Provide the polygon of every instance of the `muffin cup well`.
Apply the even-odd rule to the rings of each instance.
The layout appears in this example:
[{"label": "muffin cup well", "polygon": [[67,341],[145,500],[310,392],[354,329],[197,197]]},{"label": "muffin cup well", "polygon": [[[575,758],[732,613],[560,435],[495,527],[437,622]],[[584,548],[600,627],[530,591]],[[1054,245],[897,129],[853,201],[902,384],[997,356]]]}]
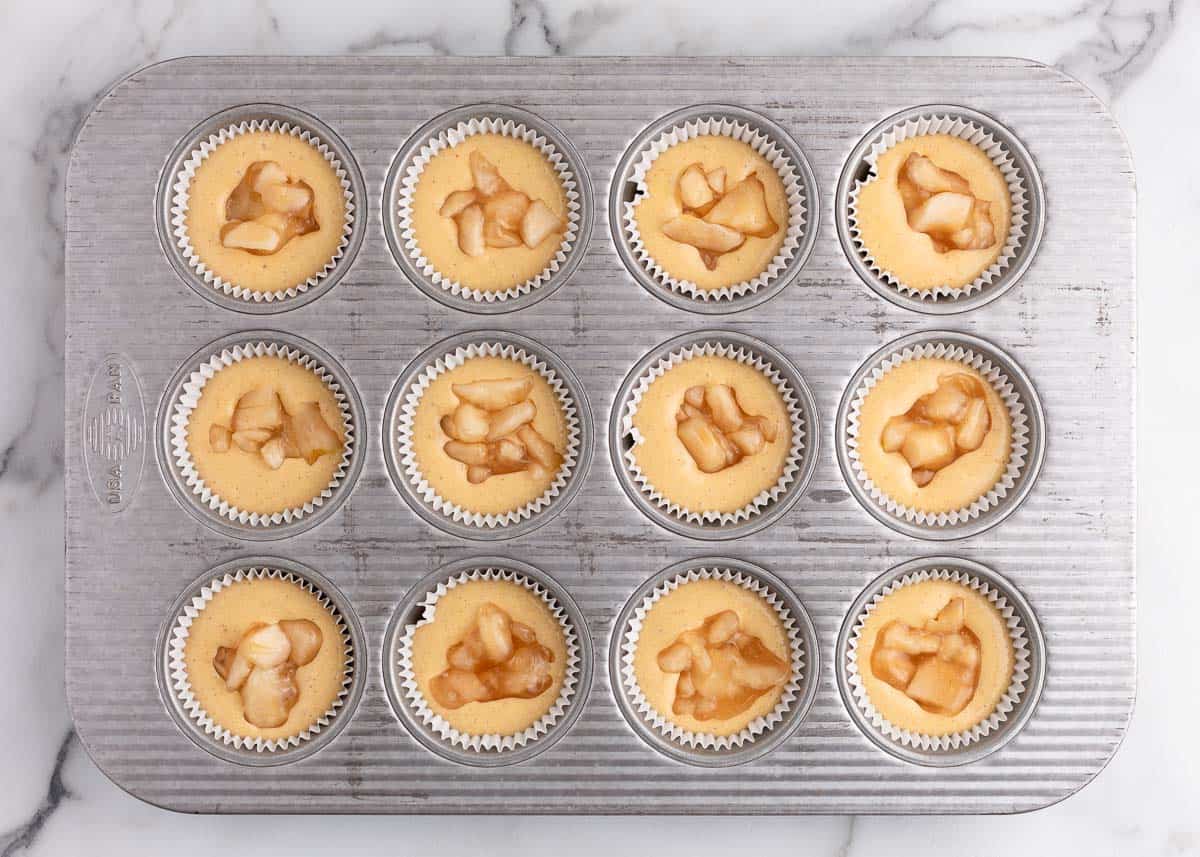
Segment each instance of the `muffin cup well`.
[{"label": "muffin cup well", "polygon": [[[650,519],[677,534],[705,540],[733,539],[753,533],[773,523],[793,506],[804,493],[815,469],[819,439],[819,424],[814,397],[797,369],[781,352],[756,339],[733,331],[711,330],[681,335],[658,346],[638,362],[628,375],[615,397],[609,430],[610,453],[618,479],[629,498]],[[697,356],[721,356],[758,369],[775,384],[791,417],[792,445],[779,480],[744,507],[732,513],[696,511],[676,505],[651,485],[638,466],[633,452],[641,436],[632,422],[643,396],[651,383],[671,368]]]},{"label": "muffin cup well", "polygon": [[[756,759],[778,747],[799,728],[815,698],[820,670],[816,629],[803,606],[782,580],[760,567],[744,561],[721,557],[708,557],[676,563],[653,576],[636,590],[615,620],[609,658],[610,680],[620,710],[636,733],[655,750],[675,760],[703,767],[723,767],[741,764]],[[725,580],[760,596],[777,612],[790,644],[792,674],[775,708],[734,735],[722,736],[685,730],[654,709],[638,685],[633,664],[644,617],[663,596],[688,583],[700,580]]]},{"label": "muffin cup well", "polygon": [[[935,540],[951,540],[978,534],[998,524],[1023,502],[1039,475],[1045,451],[1045,418],[1034,386],[1018,365],[999,348],[979,338],[946,330],[911,334],[886,345],[868,358],[852,378],[841,400],[835,425],[839,464],[850,491],[870,514],[896,531],[919,538]],[[950,512],[926,513],[902,505],[884,494],[871,480],[862,466],[858,450],[859,414],[866,397],[877,382],[899,364],[919,358],[938,358],[958,361],[979,371],[1004,401],[1008,409],[1012,433],[1009,463],[994,488],[967,506]]]},{"label": "muffin cup well", "polygon": [[[536,114],[507,105],[481,104],[461,107],[437,117],[415,132],[393,160],[384,184],[384,233],[394,257],[404,274],[426,295],[452,308],[484,314],[504,313],[531,306],[554,292],[571,277],[583,258],[591,233],[594,202],[586,165],[563,133]],[[411,222],[413,196],[426,165],[440,152],[478,134],[498,134],[526,141],[544,155],[556,171],[567,198],[567,228],[560,246],[543,271],[524,283],[502,290],[488,291],[464,285],[441,274],[424,256]]]},{"label": "muffin cup well", "polygon": [[[220,112],[193,128],[175,147],[160,178],[158,197],[158,232],[163,251],[181,278],[201,296],[226,308],[256,314],[281,312],[305,305],[330,290],[347,271],[362,243],[365,230],[365,183],[349,149],[330,127],[302,111],[274,104],[248,104]],[[269,131],[292,135],[312,145],[327,161],[340,180],[346,207],[340,243],[324,268],[304,280],[276,291],[253,291],[219,277],[196,255],[186,228],[191,181],[200,164],[219,146],[243,133]]]},{"label": "muffin cup well", "polygon": [[[735,312],[753,307],[772,297],[797,277],[815,245],[819,206],[815,177],[802,150],[782,127],[754,112],[729,105],[704,103],[676,111],[655,121],[632,142],[616,168],[609,201],[609,219],[618,254],[634,278],[650,293],[672,305],[689,311],[711,314]],[[638,204],[646,196],[645,174],[664,151],[691,138],[706,135],[724,136],[744,142],[769,161],[782,179],[789,203],[789,218],[783,245],[766,270],[750,280],[708,291],[671,275],[646,252],[635,217]]]},{"label": "muffin cup well", "polygon": [[[926,557],[906,562],[880,575],[865,588],[848,611],[838,638],[837,675],[839,689],[851,718],[872,742],[900,760],[936,768],[972,763],[1000,749],[1017,736],[1036,708],[1045,680],[1045,641],[1035,614],[1012,584],[992,570],[976,562],[953,557]],[[992,715],[970,729],[942,737],[907,731],[886,720],[872,704],[864,686],[856,657],[860,636],[868,616],[887,595],[905,586],[933,579],[957,582],[985,596],[998,610],[1007,626],[1014,653],[1013,677]]]},{"label": "muffin cup well", "polygon": [[[305,759],[328,744],[348,724],[362,696],[366,671],[365,637],[350,603],[328,579],[300,563],[271,557],[254,557],[223,563],[192,582],[177,599],[160,631],[156,649],[157,682],[163,702],[181,730],[198,746],[224,761],[255,767],[279,765]],[[345,653],[345,677],[337,698],[320,719],[294,735],[279,739],[239,737],[213,720],[192,692],[184,655],[192,623],[221,589],[252,579],[276,579],[292,582],[316,596],[338,624]]]},{"label": "muffin cup well", "polygon": [[[401,496],[424,520],[455,536],[480,540],[508,539],[531,531],[550,520],[569,504],[581,487],[591,460],[592,432],[591,410],[581,383],[565,363],[540,343],[516,334],[499,331],[474,331],[453,336],[432,346],[410,363],[393,387],[384,412],[384,456],[390,476]],[[521,362],[544,378],[557,395],[567,427],[567,446],[556,478],[541,496],[521,507],[501,515],[487,515],[466,510],[442,498],[422,474],[412,444],[412,426],[422,394],[439,375],[479,356],[501,357]]]},{"label": "muffin cup well", "polygon": [[[1036,252],[1044,227],[1044,194],[1035,161],[1014,134],[990,116],[966,108],[949,105],[929,105],[899,112],[873,127],[852,152],[839,179],[836,204],[838,233],[847,259],[863,281],[880,296],[900,306],[929,314],[949,314],[967,311],[989,303],[1011,288],[1027,269]],[[988,155],[1007,181],[1011,202],[1011,224],[998,259],[973,281],[962,287],[940,286],[925,290],[913,289],[876,262],[862,240],[857,227],[857,199],[862,188],[873,179],[878,157],[905,139],[933,134],[946,134],[971,142]]]},{"label": "muffin cup well", "polygon": [[[177,499],[196,518],[218,532],[240,539],[265,540],[284,538],[306,530],[327,519],[344,502],[357,479],[363,464],[364,418],[361,401],[344,368],[329,354],[301,337],[273,331],[260,330],[232,334],[207,345],[186,360],[169,383],[157,416],[160,435],[158,450],[160,469]],[[280,357],[312,371],[325,382],[339,404],[344,421],[344,442],[340,465],[323,491],[302,505],[270,514],[249,513],[226,501],[208,487],[196,469],[187,444],[188,421],[208,381],[222,369],[244,359],[260,356]]]},{"label": "muffin cup well", "polygon": [[[398,606],[389,623],[384,640],[384,683],[389,702],[406,729],[427,749],[451,761],[478,767],[496,767],[524,761],[549,749],[567,733],[580,715],[590,689],[593,668],[591,642],[583,613],[567,592],[551,576],[528,564],[501,557],[475,557],[445,565],[417,583]],[[412,666],[412,644],[417,629],[436,620],[437,601],[454,587],[478,580],[500,580],[518,584],[542,599],[563,630],[567,656],[563,685],[547,713],[530,727],[511,735],[490,734],[476,735],[461,732],[430,708],[421,691]]]}]

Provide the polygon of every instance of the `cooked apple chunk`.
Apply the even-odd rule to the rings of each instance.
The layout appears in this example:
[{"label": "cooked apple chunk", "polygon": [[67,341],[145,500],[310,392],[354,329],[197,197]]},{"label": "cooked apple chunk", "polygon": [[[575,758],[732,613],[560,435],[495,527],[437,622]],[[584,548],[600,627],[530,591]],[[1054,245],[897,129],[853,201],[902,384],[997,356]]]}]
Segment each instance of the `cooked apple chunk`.
[{"label": "cooked apple chunk", "polygon": [[477,258],[485,255],[488,249],[502,250],[522,246],[532,249],[554,234],[566,231],[566,221],[541,200],[531,200],[529,196],[513,188],[504,180],[496,166],[476,149],[468,158],[473,187],[450,192],[439,209],[440,216],[453,219],[457,227],[459,248],[465,255]]},{"label": "cooked apple chunk", "polygon": [[227,248],[244,250],[255,255],[272,255],[294,238],[315,231],[319,228],[313,208],[314,195],[311,187],[305,181],[290,178],[278,163],[270,161],[252,163],[225,201],[225,222],[220,231],[221,244]]},{"label": "cooked apple chunk", "polygon": [[989,248],[995,244],[995,231],[990,212],[990,202],[974,196],[967,180],[959,174],[938,167],[931,159],[914,152],[908,156],[898,175],[897,184],[910,228],[929,236],[936,252],[943,253],[958,250],[977,250]]},{"label": "cooked apple chunk", "polygon": [[316,402],[302,403],[293,414],[287,413],[276,391],[270,387],[259,387],[241,396],[235,406],[231,421],[232,429],[218,424],[209,427],[210,448],[217,453],[228,452],[231,443],[247,453],[258,453],[270,469],[278,470],[288,458],[304,458],[311,466],[323,455],[338,452],[342,447],[342,438],[325,421]]},{"label": "cooked apple chunk", "polygon": [[245,720],[258,728],[274,728],[284,725],[299,698],[300,689],[296,679],[297,668],[308,664],[316,657],[323,643],[323,636],[319,627],[309,619],[279,621],[275,624],[255,623],[246,630],[235,647],[218,647],[212,662],[214,669],[228,690],[240,692]]},{"label": "cooked apple chunk", "polygon": [[950,465],[961,456],[979,449],[991,427],[991,416],[984,387],[978,379],[970,374],[960,372],[941,376],[936,390],[917,399],[906,413],[892,417],[885,423],[880,440],[884,452],[901,454],[911,469],[914,482],[919,488],[931,483],[938,471]]},{"label": "cooked apple chunk", "polygon": [[699,469],[705,473],[716,473],[739,462],[742,458],[756,454],[777,437],[778,432],[773,419],[748,414],[739,406],[734,389],[727,385],[716,384],[706,386],[698,385],[687,389],[676,415],[678,437]]},{"label": "cooked apple chunk", "polygon": [[684,169],[677,182],[682,213],[663,224],[662,231],[669,239],[695,247],[707,270],[715,270],[722,255],[742,247],[747,237],[767,237],[778,231],[778,226],[771,217],[766,203],[765,186],[754,172],[730,187],[725,167],[705,171],[703,163],[693,163]]},{"label": "cooked apple chunk", "polygon": [[764,238],[774,234],[779,228],[771,217],[766,203],[765,188],[762,182],[756,174],[751,174],[727,191],[705,216],[705,221],[726,226],[748,236]]}]

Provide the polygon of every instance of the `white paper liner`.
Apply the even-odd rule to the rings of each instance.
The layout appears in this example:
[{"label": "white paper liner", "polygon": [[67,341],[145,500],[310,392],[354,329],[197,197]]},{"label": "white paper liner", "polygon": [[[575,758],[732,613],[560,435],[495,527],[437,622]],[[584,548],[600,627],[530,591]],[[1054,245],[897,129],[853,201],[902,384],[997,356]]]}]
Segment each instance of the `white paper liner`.
[{"label": "white paper liner", "polygon": [[[173,407],[170,422],[171,447],[173,464],[191,491],[195,501],[223,517],[240,524],[263,528],[284,523],[292,523],[313,512],[333,496],[347,473],[355,444],[355,427],[348,397],[332,374],[309,355],[282,343],[255,341],[232,346],[208,358],[189,374]],[[254,513],[243,510],[225,500],[207,486],[196,467],[187,443],[189,418],[198,404],[205,385],[217,372],[244,359],[264,356],[282,358],[313,372],[326,384],[336,399],[343,418],[343,448],[340,462],[328,484],[319,494],[300,506],[268,514]]]},{"label": "white paper liner", "polygon": [[[169,671],[172,689],[187,715],[206,735],[226,746],[264,753],[289,749],[314,737],[330,723],[344,705],[353,681],[356,664],[353,641],[344,618],[330,599],[310,582],[294,573],[271,568],[252,567],[215,578],[203,587],[184,607],[182,613],[175,618],[169,641]],[[219,591],[235,584],[256,579],[275,579],[292,583],[313,594],[334,619],[340,634],[345,654],[345,674],[341,688],[328,710],[299,733],[281,738],[250,737],[237,735],[215,721],[193,693],[185,660],[186,647],[192,624]]]},{"label": "white paper liner", "polygon": [[[753,575],[724,568],[699,567],[676,576],[662,583],[646,596],[632,614],[622,639],[620,669],[622,686],[634,709],[656,731],[665,737],[694,749],[725,751],[751,743],[785,719],[795,703],[804,680],[805,655],[804,644],[794,618],[784,602],[765,584]],[[649,612],[662,597],[683,586],[699,580],[720,580],[734,584],[759,596],[775,610],[784,628],[791,650],[791,674],[775,707],[765,715],[756,718],[740,731],[729,735],[695,732],[683,728],[652,706],[637,682],[634,661],[642,627]]]},{"label": "white paper liner", "polygon": [[[952,115],[931,115],[902,122],[882,134],[863,158],[872,170],[868,181],[856,180],[849,193],[848,216],[851,237],[860,255],[877,278],[903,294],[924,300],[953,299],[968,296],[997,281],[1004,275],[1026,238],[1028,219],[1028,201],[1023,177],[1008,149],[981,125]],[[857,203],[862,188],[875,178],[875,169],[878,158],[889,149],[908,139],[933,134],[950,135],[974,144],[989,157],[1006,180],[1011,201],[1010,225],[1008,234],[997,259],[972,282],[960,287],[942,285],[923,290],[910,287],[891,271],[882,267],[874,258],[862,238],[857,222]]]},{"label": "white paper liner", "polygon": [[[573,249],[581,228],[583,212],[578,182],[569,161],[548,138],[535,129],[510,119],[482,116],[469,119],[441,132],[427,142],[416,152],[401,181],[397,201],[397,231],[406,253],[416,269],[445,291],[455,296],[477,302],[501,302],[525,295],[542,286],[553,277],[566,262]],[[442,274],[422,253],[412,221],[413,197],[421,175],[430,161],[443,150],[457,145],[477,134],[499,134],[524,141],[540,151],[557,173],[567,201],[567,227],[560,246],[545,268],[533,278],[504,290],[484,290],[465,285]]]},{"label": "white paper liner", "polygon": [[[419,497],[436,511],[456,522],[489,529],[506,526],[527,519],[540,512],[552,503],[566,485],[578,462],[581,427],[573,395],[566,384],[545,361],[515,345],[484,341],[459,347],[429,364],[414,380],[398,411],[396,432],[401,468],[410,485]],[[541,496],[517,509],[501,514],[485,514],[469,511],[442,497],[423,475],[413,444],[413,423],[421,399],[428,388],[438,376],[476,357],[498,357],[520,362],[541,376],[556,394],[566,424],[567,444],[562,463],[554,479]]]},{"label": "white paper liner", "polygon": [[[908,574],[888,584],[869,601],[856,622],[848,644],[845,668],[855,703],[868,722],[887,738],[904,746],[921,750],[941,752],[960,749],[1000,729],[1020,700],[1029,677],[1030,651],[1026,632],[1017,613],[998,589],[961,570],[927,569]],[[857,650],[867,617],[884,598],[900,588],[928,580],[942,580],[955,582],[968,587],[986,597],[998,611],[1006,624],[1013,649],[1014,661],[1012,680],[991,715],[968,730],[939,736],[928,735],[903,729],[884,718],[870,701],[857,662]]]},{"label": "white paper liner", "polygon": [[[721,116],[707,115],[703,118],[687,120],[665,131],[648,144],[634,165],[630,180],[636,184],[637,194],[633,200],[624,204],[623,233],[627,244],[644,269],[655,281],[677,293],[705,302],[727,300],[753,293],[772,283],[790,264],[804,236],[807,222],[807,204],[804,185],[799,170],[776,140],[764,131],[744,122]],[[650,195],[645,176],[656,160],[670,147],[699,136],[723,136],[741,141],[763,156],[776,171],[784,185],[789,211],[784,241],[766,269],[751,279],[715,289],[705,289],[692,282],[674,277],[653,258],[645,248],[636,219],[636,207]]]},{"label": "white paper liner", "polygon": [[[295,297],[315,286],[332,272],[343,257],[354,229],[356,208],[352,186],[347,172],[333,150],[314,133],[284,121],[259,119],[246,121],[226,127],[200,141],[181,167],[172,186],[171,224],[176,243],[183,258],[201,279],[223,293],[250,302],[271,302]],[[275,291],[256,291],[225,280],[210,270],[194,249],[187,228],[187,215],[189,206],[191,182],[198,168],[216,148],[235,137],[251,132],[273,132],[294,136],[314,147],[327,161],[337,176],[342,188],[345,208],[342,236],[334,253],[323,268],[299,283]]]},{"label": "white paper liner", "polygon": [[[646,370],[631,389],[623,410],[621,425],[622,438],[631,437],[634,443],[622,456],[629,473],[643,495],[673,517],[696,524],[734,524],[748,519],[784,496],[796,481],[796,475],[800,470],[806,432],[804,416],[797,398],[789,383],[771,363],[740,346],[712,340],[680,348],[661,358]],[[634,419],[642,398],[653,382],[676,366],[700,356],[717,356],[734,360],[758,370],[774,384],[784,402],[791,424],[791,446],[780,476],[775,484],[761,492],[749,503],[734,512],[702,511],[691,510],[671,500],[653,486],[638,464],[634,452],[645,440],[634,424]]]},{"label": "white paper liner", "polygon": [[[875,504],[894,516],[923,526],[952,527],[976,518],[985,511],[1001,504],[1020,476],[1024,466],[1029,443],[1029,421],[1024,404],[1006,375],[988,359],[963,346],[932,342],[908,347],[885,358],[868,372],[854,394],[848,416],[846,444],[849,462],[855,479]],[[917,510],[897,502],[882,492],[869,477],[862,464],[858,446],[861,408],[871,390],[890,370],[903,363],[920,358],[939,358],[958,362],[977,370],[1003,400],[1009,412],[1011,431],[1009,460],[997,483],[987,492],[966,506],[947,512],[930,513]]]},{"label": "white paper liner", "polygon": [[[502,752],[525,746],[547,734],[572,705],[578,688],[580,667],[580,656],[578,635],[566,612],[545,586],[514,571],[493,567],[484,567],[462,572],[437,585],[420,601],[421,617],[416,623],[406,625],[397,643],[397,678],[404,697],[417,718],[449,745],[476,752]],[[421,691],[412,663],[414,635],[419,628],[432,623],[436,617],[436,603],[455,587],[474,581],[504,581],[521,586],[541,599],[562,628],[566,652],[563,681],[558,695],[546,713],[530,726],[514,734],[473,734],[461,732],[430,708]]]}]

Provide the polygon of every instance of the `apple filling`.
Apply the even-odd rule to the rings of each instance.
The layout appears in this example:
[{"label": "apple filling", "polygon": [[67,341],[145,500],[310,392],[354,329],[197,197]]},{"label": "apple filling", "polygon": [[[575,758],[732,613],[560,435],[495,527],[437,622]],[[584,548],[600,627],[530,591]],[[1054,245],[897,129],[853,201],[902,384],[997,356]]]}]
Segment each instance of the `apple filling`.
[{"label": "apple filling", "polygon": [[950,465],[960,457],[979,448],[991,427],[991,417],[983,384],[975,377],[965,373],[953,373],[941,376],[936,390],[919,398],[907,412],[889,419],[882,432],[881,445],[885,452],[902,454],[912,471],[912,478],[918,487],[923,487],[931,481],[939,470]]},{"label": "apple filling", "polygon": [[739,617],[734,610],[726,610],[707,618],[699,628],[685,631],[656,657],[658,665],[664,672],[679,674],[672,709],[675,714],[691,716],[699,720],[728,719],[742,713],[767,691],[782,686],[789,676],[789,664],[776,656],[755,636],[741,631]]},{"label": "apple filling", "polygon": [[240,691],[246,721],[259,728],[275,728],[283,725],[299,698],[299,688],[295,678],[297,668],[308,664],[316,657],[323,643],[323,636],[319,627],[309,619],[279,621],[271,624],[256,623],[247,630],[235,648],[219,647],[213,660],[213,666],[229,691]]},{"label": "apple filling", "polygon": [[939,715],[954,716],[963,710],[975,694],[978,685],[981,654],[979,639],[965,626],[965,604],[963,598],[951,598],[934,619],[926,622],[923,628],[916,628],[899,621],[891,621],[880,632],[871,657],[871,670],[876,677],[904,693],[924,710]]},{"label": "apple filling", "polygon": [[452,385],[451,390],[461,402],[454,411],[441,417],[441,429],[450,439],[443,447],[446,455],[467,466],[467,479],[472,484],[480,484],[492,476],[526,471],[538,478],[547,478],[557,470],[564,459],[552,442],[543,437],[532,424],[537,412],[534,402],[529,398],[533,385],[532,378],[492,379]]},{"label": "apple filling", "polygon": [[699,469],[705,473],[716,473],[739,462],[742,458],[756,454],[776,439],[778,430],[774,420],[768,417],[748,415],[739,405],[733,387],[722,385],[694,386],[688,389],[676,414],[677,434]]},{"label": "apple filling", "polygon": [[722,254],[735,250],[743,244],[747,237],[770,237],[780,228],[769,214],[763,182],[753,173],[735,184],[728,186],[726,170],[722,167],[707,172],[701,163],[692,163],[682,173],[677,184],[683,213],[663,224],[662,231],[670,239],[696,248],[706,268],[715,271]]},{"label": "apple filling", "polygon": [[989,248],[997,241],[990,213],[990,202],[974,196],[966,179],[957,173],[939,168],[932,160],[914,152],[909,155],[899,173],[897,183],[910,228],[930,236],[936,253],[944,253],[954,250],[977,250]]},{"label": "apple filling", "polygon": [[250,165],[242,179],[226,200],[225,213],[226,223],[221,227],[220,238],[224,247],[245,250],[255,255],[272,255],[294,238],[320,229],[313,210],[313,190],[307,183],[289,177],[280,165],[273,161],[258,161]]},{"label": "apple filling", "polygon": [[248,453],[258,453],[270,469],[278,470],[287,458],[302,458],[311,466],[323,455],[339,452],[342,448],[342,439],[324,420],[317,402],[304,402],[294,414],[287,412],[275,390],[270,387],[259,387],[239,397],[229,427],[213,423],[209,430],[209,444],[214,453],[228,452],[231,444]]},{"label": "apple filling", "polygon": [[484,256],[488,249],[503,249],[521,246],[534,249],[550,236],[565,231],[566,222],[542,200],[532,200],[525,194],[512,188],[501,176],[496,166],[477,150],[468,157],[474,187],[453,192],[447,196],[439,210],[441,216],[453,219],[457,225],[459,249],[469,257]]},{"label": "apple filling", "polygon": [[470,702],[486,702],[508,698],[532,699],[546,691],[554,681],[549,668],[554,659],[553,652],[537,642],[535,633],[530,627],[515,621],[502,609],[493,603],[487,601],[478,608],[474,626],[463,639],[446,650],[448,668],[430,681],[430,690],[435,700],[446,709],[456,709]]}]

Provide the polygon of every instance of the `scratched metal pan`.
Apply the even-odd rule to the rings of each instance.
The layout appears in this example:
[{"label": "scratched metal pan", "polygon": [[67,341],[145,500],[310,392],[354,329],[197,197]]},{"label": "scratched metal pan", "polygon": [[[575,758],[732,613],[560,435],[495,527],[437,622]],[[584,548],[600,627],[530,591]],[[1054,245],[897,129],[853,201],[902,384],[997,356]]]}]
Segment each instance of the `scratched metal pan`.
[{"label": "scratched metal pan", "polygon": [[[70,160],[66,194],[66,685],[78,735],[96,763],[122,788],[154,804],[195,812],[550,813],[999,813],[1035,809],[1071,795],[1102,770],[1124,736],[1134,697],[1134,177],[1127,147],[1111,116],[1084,87],[1055,70],[1021,59],[773,58],[236,58],[182,58],[137,71],[104,94],[83,125]],[[855,724],[836,682],[838,633],[861,593],[887,570],[941,553],[938,542],[882,521],[859,502],[838,466],[837,406],[862,365],[887,344],[930,330],[930,315],[871,289],[843,247],[839,183],[887,119],[927,105],[954,105],[1009,135],[1045,191],[1042,233],[1014,282],[940,320],[937,332],[989,343],[1028,376],[1044,413],[1045,454],[1040,473],[1005,519],[954,541],[956,558],[993,570],[1023,596],[1045,639],[1045,692],[1003,747],[934,769],[888,752]],[[480,541],[434,525],[410,507],[388,476],[382,430],[388,397],[414,359],[435,343],[485,327],[537,342],[569,368],[591,407],[591,465],[573,498],[543,524],[494,545],[488,563],[542,569],[576,604],[594,662],[593,682],[553,744],[507,765],[465,765],[432,751],[388,703],[384,633],[402,601],[429,573],[480,555]],[[611,688],[610,643],[623,606],[655,574],[712,553],[711,542],[654,521],[622,487],[605,431],[623,380],[658,344],[710,328],[747,337],[784,356],[811,393],[818,444],[806,490],[776,517],[722,541],[721,555],[773,575],[811,618],[818,661],[811,706],[795,729],[744,765],[697,765],[674,758],[638,737]],[[327,515],[272,535],[270,555],[327,579],[362,628],[361,698],[338,715],[340,732],[312,750],[259,766],[199,746],[156,680],[157,635],[193,582],[216,569],[254,562],[263,544],[190,508],[156,452],[163,442],[158,414],[179,373],[204,346],[267,330],[282,341],[304,342],[334,363],[360,399],[361,471]],[[592,227],[568,273],[540,298],[490,316],[432,298],[393,255],[387,175],[429,123],[470,105],[486,105],[553,132],[592,191],[580,221]],[[703,309],[659,298],[632,271],[609,214],[630,150],[666,119],[699,105],[721,105],[774,135],[811,174],[811,250],[763,299]],[[330,283],[265,307],[215,299],[211,285],[194,281],[161,233],[160,188],[195,133],[263,111],[309,130],[336,150],[355,198],[354,239]]]}]

